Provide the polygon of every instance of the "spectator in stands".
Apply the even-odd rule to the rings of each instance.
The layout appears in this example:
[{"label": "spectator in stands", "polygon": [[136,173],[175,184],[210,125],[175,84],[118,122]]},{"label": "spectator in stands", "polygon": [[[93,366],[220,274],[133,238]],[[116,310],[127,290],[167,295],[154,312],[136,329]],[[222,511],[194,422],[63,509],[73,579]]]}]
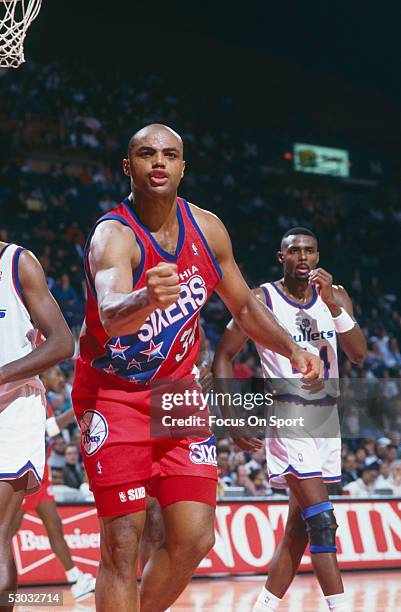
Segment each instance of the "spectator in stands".
[{"label": "spectator in stands", "polygon": [[61,434],[56,436],[53,442],[52,450],[48,462],[49,466],[53,469],[63,469],[65,464],[65,458],[66,444]]},{"label": "spectator in stands", "polygon": [[343,463],[342,480],[343,486],[345,486],[351,482],[358,480],[358,473],[356,460],[356,456],[352,453],[348,453],[345,458]]},{"label": "spectator in stands", "polygon": [[356,480],[349,483],[344,487],[343,491],[348,493],[351,497],[370,497],[374,495],[375,487],[379,472],[379,467],[377,463],[375,464],[371,464],[363,468],[362,472],[361,477]]},{"label": "spectator in stands", "polygon": [[226,449],[222,448],[218,450],[217,461],[218,477],[221,482],[226,486],[233,486],[234,483],[229,459],[230,455],[229,450],[224,450]]},{"label": "spectator in stands", "polygon": [[77,447],[73,444],[66,445],[65,454],[65,464],[63,470],[64,484],[72,488],[79,489],[83,481],[83,470],[79,462],[79,452]]},{"label": "spectator in stands", "polygon": [[58,485],[64,485],[64,478],[63,469],[57,468],[52,468],[51,473],[53,486]]},{"label": "spectator in stands", "polygon": [[390,467],[390,471],[388,481],[394,495],[401,498],[401,460],[397,460],[392,463]]}]

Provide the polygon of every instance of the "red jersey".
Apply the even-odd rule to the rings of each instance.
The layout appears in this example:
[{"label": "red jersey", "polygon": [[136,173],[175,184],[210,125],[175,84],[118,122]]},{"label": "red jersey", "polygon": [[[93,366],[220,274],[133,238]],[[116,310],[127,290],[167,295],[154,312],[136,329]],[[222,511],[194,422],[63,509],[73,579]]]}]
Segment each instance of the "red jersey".
[{"label": "red jersey", "polygon": [[107,220],[116,220],[133,230],[141,251],[141,261],[133,275],[133,290],[146,287],[146,271],[161,262],[175,263],[178,269],[181,291],[178,301],[164,310],[155,309],[136,333],[110,338],[100,322],[97,298],[88,263],[88,247],[95,228],[91,232],[85,250],[85,266],[87,290],[87,299],[85,321],[80,340],[80,349],[73,391],[90,390],[92,381],[97,387],[127,391],[140,391],[148,388],[151,381],[156,378],[179,378],[191,375],[199,350],[199,332],[198,321],[200,312],[221,278],[221,270],[186,201],[177,197],[177,215],[179,230],[176,253],[172,254],[161,248],[148,230],[140,221],[130,206],[130,198],[126,198],[117,208],[101,217],[94,227]]}]

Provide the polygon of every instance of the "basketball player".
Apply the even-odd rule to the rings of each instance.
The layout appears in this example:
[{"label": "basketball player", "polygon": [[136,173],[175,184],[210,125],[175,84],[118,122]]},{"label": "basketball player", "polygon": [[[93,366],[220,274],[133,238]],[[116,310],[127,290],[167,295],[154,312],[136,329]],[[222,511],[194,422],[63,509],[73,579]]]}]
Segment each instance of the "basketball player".
[{"label": "basketball player", "polygon": [[156,379],[191,378],[199,349],[198,315],[213,290],[217,291],[246,333],[262,345],[286,356],[308,379],[317,377],[322,370],[319,359],[301,349],[248,288],[234,260],[229,238],[224,226],[214,215],[177,197],[177,188],[184,174],[183,145],[180,136],[166,126],[155,124],[141,129],[130,140],[127,159],[123,161],[124,173],[131,178],[131,194],[114,210],[101,218],[90,235],[85,251],[85,261],[88,296],[73,389],[73,406],[81,427],[84,461],[100,519],[101,541],[101,561],[96,586],[96,607],[101,612],[117,609],[121,612],[138,610],[136,578],[138,546],[145,520],[145,493],[157,498],[162,509],[166,535],[164,545],[153,554],[146,565],[141,584],[141,612],[161,612],[173,603],[189,581],[197,565],[213,545],[216,496],[216,460],[214,438],[162,440],[150,438],[150,382]]},{"label": "basketball player", "polygon": [[[12,523],[26,494],[31,494],[39,489],[43,475],[45,460],[45,429],[46,417],[43,386],[37,375],[57,363],[72,356],[74,351],[74,341],[58,306],[48,290],[44,273],[38,261],[31,253],[16,245],[0,242],[0,592],[8,591],[13,592],[17,589],[17,575],[12,550]],[[41,345],[35,348],[37,330],[41,331],[46,339]],[[3,608],[12,611],[12,604]]]},{"label": "basketball player", "polygon": [[[341,438],[285,438],[278,433],[266,439],[266,453],[270,482],[275,488],[290,488],[289,511],[285,533],[270,566],[267,582],[254,608],[255,612],[277,610],[281,599],[294,578],[308,541],[314,569],[330,610],[345,612],[349,609],[344,593],[336,556],[335,532],[337,528],[332,505],[328,497],[326,483],[341,481]],[[284,277],[278,281],[262,285],[253,292],[271,310],[300,346],[320,356],[324,364],[326,378],[338,378],[337,349],[337,336],[341,347],[353,363],[360,363],[366,356],[366,341],[354,318],[351,300],[343,287],[333,285],[332,276],[322,268],[317,268],[319,257],[317,239],[309,229],[296,227],[285,233],[277,257],[283,267]],[[289,395],[291,380],[300,378],[287,359],[257,342],[256,346],[260,356],[264,377],[275,379],[287,379],[285,395],[275,397],[279,406],[279,401],[291,402],[295,407],[336,405],[337,392],[326,394],[331,389],[315,380],[304,393],[298,385],[294,387],[296,395]],[[214,375],[220,378],[233,378],[232,361],[249,336],[235,322],[231,320],[217,348],[214,363]],[[248,449],[257,446],[260,441],[237,439],[237,443],[243,448]]]},{"label": "basketball player", "polygon": [[[62,522],[58,512],[54,496],[50,472],[46,461],[41,489],[33,495],[24,498],[21,509],[17,512],[14,528],[14,534],[19,530],[25,511],[35,511],[41,519],[47,531],[51,548],[65,569],[67,580],[70,585],[74,597],[78,600],[82,600],[95,591],[95,579],[92,574],[83,572],[74,565],[67,543],[64,537]],[[55,417],[51,406],[48,401],[47,406],[46,433],[47,439],[47,461],[52,448],[52,438],[60,433],[70,423],[74,422],[74,413],[72,408]],[[55,393],[62,392],[64,385],[64,377],[59,366],[54,366],[40,375],[47,394],[50,390]]]}]

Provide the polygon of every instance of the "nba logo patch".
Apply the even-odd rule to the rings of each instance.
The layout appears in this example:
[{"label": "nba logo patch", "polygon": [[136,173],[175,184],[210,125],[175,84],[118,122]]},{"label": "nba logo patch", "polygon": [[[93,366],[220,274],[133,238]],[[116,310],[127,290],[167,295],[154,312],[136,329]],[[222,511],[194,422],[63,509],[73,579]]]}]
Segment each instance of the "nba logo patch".
[{"label": "nba logo patch", "polygon": [[198,256],[198,252],[197,248],[193,242],[192,245],[192,249],[195,256]]},{"label": "nba logo patch", "polygon": [[82,446],[84,451],[87,456],[90,456],[97,452],[104,443],[108,436],[108,428],[107,421],[101,413],[95,410],[88,410],[83,413],[80,422]]}]

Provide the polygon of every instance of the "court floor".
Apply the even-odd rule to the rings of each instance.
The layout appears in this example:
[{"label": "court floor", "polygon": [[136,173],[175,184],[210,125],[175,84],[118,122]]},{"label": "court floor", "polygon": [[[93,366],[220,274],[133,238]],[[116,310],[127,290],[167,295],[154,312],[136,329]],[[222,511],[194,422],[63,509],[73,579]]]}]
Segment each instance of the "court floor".
[{"label": "court floor", "polygon": [[[263,576],[205,579],[200,578],[194,579],[172,608],[172,612],[251,612],[253,604],[264,582]],[[350,572],[343,575],[345,586],[351,600],[350,612],[396,612],[401,609],[401,570],[394,571],[366,572]],[[284,599],[279,612],[327,612],[327,608],[313,574],[297,576],[290,590]],[[63,588],[64,600],[64,607],[40,607],[18,606],[14,609],[18,612],[38,611],[55,612],[59,609],[67,612],[93,612],[95,608],[93,596],[80,603],[75,603],[68,589]],[[47,587],[35,590],[49,592],[56,589]]]}]

